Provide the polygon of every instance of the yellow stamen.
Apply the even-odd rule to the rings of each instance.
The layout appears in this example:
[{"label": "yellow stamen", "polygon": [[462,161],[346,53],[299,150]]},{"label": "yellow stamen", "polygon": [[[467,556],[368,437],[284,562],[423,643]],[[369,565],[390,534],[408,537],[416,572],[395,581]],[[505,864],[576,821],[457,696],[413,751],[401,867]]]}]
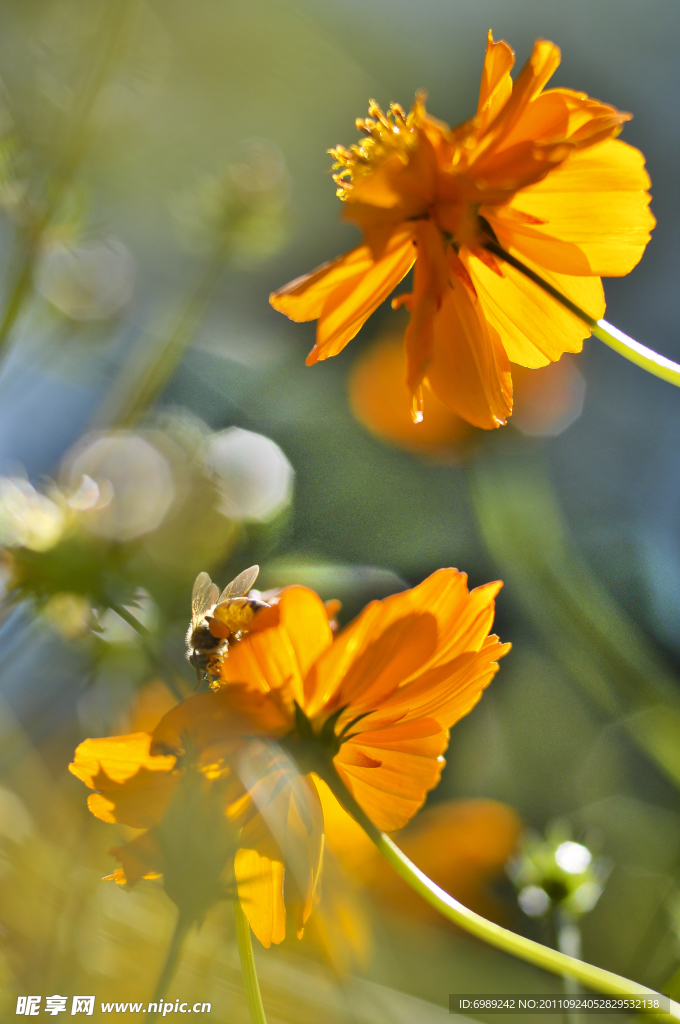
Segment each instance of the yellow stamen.
[{"label": "yellow stamen", "polygon": [[339,198],[346,199],[356,179],[368,177],[391,156],[398,155],[406,162],[410,151],[416,144],[416,107],[408,116],[399,104],[392,104],[385,114],[374,100],[369,101],[369,117],[356,119],[356,128],[367,136],[362,141],[347,148],[340,145],[328,151],[335,161],[332,168],[334,180],[338,186],[337,194]]}]

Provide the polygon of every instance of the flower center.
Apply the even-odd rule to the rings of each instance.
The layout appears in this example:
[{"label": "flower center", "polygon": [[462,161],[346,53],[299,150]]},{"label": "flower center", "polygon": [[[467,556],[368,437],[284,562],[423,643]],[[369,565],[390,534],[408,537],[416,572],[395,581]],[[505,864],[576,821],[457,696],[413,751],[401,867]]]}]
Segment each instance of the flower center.
[{"label": "flower center", "polygon": [[391,157],[397,155],[406,163],[410,152],[417,143],[417,137],[414,110],[407,115],[399,104],[392,103],[386,115],[374,100],[369,101],[369,117],[356,120],[356,128],[367,135],[362,141],[347,148],[340,145],[328,151],[334,159],[333,179],[338,186],[337,196],[344,200],[357,180],[368,177]]}]

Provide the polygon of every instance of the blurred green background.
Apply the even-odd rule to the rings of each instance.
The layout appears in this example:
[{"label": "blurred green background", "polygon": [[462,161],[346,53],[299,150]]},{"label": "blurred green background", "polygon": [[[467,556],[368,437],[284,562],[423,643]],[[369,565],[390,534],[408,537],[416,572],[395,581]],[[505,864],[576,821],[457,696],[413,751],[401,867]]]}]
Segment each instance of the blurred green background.
[{"label": "blurred green background", "polygon": [[[474,111],[487,29],[514,46],[520,67],[539,35],[556,41],[564,57],[553,84],[577,88],[636,115],[622,137],[646,153],[658,226],[640,266],[627,279],[605,282],[609,322],[673,359],[680,359],[677,325],[680,11],[675,0],[420,0],[248,0],[3,0],[0,4],[0,260],[0,533],[8,591],[0,627],[0,935],[5,1019],[13,1018],[17,994],[91,991],[116,1001],[149,998],[171,926],[173,907],[151,882],[131,894],[98,880],[113,867],[107,851],[119,832],[87,815],[84,789],[65,769],[80,739],[147,726],[162,663],[166,686],[188,694],[193,677],[182,656],[191,582],[205,568],[222,585],[257,560],[263,588],[301,581],[342,602],[345,623],[369,600],[415,584],[439,566],[456,565],[476,584],[502,577],[496,629],[514,648],[480,705],[453,731],[447,769],[429,803],[483,798],[508,803],[527,827],[543,831],[556,821],[610,865],[602,897],[582,921],[583,958],[667,992],[680,962],[680,684],[679,395],[590,339],[584,346],[568,411],[473,438],[465,448],[417,455],[372,436],[352,415],[346,388],[356,358],[400,319],[385,305],[339,358],[305,369],[315,325],[290,323],[267,306],[268,292],[356,243],[355,229],[340,222],[327,149],[352,142],[369,98],[409,106],[416,88],[426,87],[432,113],[454,125]],[[558,991],[560,983],[435,922],[401,913],[345,880],[336,885],[362,906],[372,939],[344,957],[313,937],[257,954],[269,1020],[443,1021],[449,992]],[[246,1020],[228,908],[219,907],[192,940],[174,987],[182,998],[213,1001],[211,1020]],[[498,920],[544,941],[554,941],[545,925],[522,912],[498,864],[478,883]],[[150,632],[143,643],[111,606],[133,614]],[[455,855],[455,829],[431,840]]]}]

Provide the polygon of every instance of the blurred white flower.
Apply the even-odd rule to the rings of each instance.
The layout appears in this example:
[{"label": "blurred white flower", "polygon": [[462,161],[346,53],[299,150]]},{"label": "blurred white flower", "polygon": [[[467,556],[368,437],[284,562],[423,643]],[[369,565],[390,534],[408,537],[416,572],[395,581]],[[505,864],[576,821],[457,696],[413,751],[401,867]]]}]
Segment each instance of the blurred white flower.
[{"label": "blurred white flower", "polygon": [[117,240],[109,239],[105,241],[88,241],[70,247],[60,243],[53,244],[43,256],[37,273],[37,287],[41,294],[64,314],[75,320],[98,320],[110,317],[128,303],[133,293],[135,266],[133,257],[127,248]]},{"label": "blurred white flower", "polygon": [[555,851],[555,860],[558,866],[564,871],[570,874],[582,874],[590,864],[592,860],[592,855],[588,848],[578,843],[571,841],[567,841],[560,844]]},{"label": "blurred white flower", "polygon": [[156,529],[164,518],[175,498],[173,475],[168,459],[153,445],[141,436],[124,432],[101,435],[89,435],[67,456],[64,474],[71,492],[70,503],[80,510],[82,523],[94,533],[111,540],[127,541]]},{"label": "blurred white flower", "polygon": [[[568,822],[558,820],[549,825],[546,838],[536,833],[528,832],[516,856],[508,862],[507,870],[518,891],[518,901],[523,911],[530,916],[542,916],[552,908],[577,918],[593,909],[602,893],[604,885],[612,866],[611,861],[605,857],[595,857],[587,845],[570,840]],[[561,938],[566,942],[568,938],[565,933]]]},{"label": "blurred white flower", "polygon": [[266,521],[291,502],[293,488],[294,470],[284,453],[274,441],[262,435],[236,427],[214,434],[207,444],[206,461],[214,476],[219,493],[219,510],[229,518],[250,521]]},{"label": "blurred white flower", "polygon": [[71,492],[66,499],[68,506],[76,511],[83,511],[101,508],[107,505],[113,496],[113,490],[108,480],[104,480],[99,483],[86,474],[83,474],[77,489]]},{"label": "blurred white flower", "polygon": [[0,477],[0,545],[7,547],[24,547],[37,551],[46,551],[55,546],[61,538],[67,519],[67,513],[64,507],[36,490],[26,479],[19,477]]},{"label": "blurred white flower", "polygon": [[534,917],[542,916],[548,909],[551,903],[550,898],[546,892],[540,886],[532,885],[528,885],[521,889],[518,895],[518,901],[522,910],[529,916]]}]

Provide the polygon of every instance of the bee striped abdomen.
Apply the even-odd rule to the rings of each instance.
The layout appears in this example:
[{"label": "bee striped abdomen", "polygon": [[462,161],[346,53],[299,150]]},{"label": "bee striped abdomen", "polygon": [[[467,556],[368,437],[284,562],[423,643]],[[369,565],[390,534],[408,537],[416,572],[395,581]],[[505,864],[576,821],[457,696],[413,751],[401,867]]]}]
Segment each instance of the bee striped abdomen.
[{"label": "bee striped abdomen", "polygon": [[237,633],[248,630],[257,611],[268,606],[264,602],[246,596],[232,599],[226,601],[216,607],[210,620],[210,629],[214,636],[223,636],[222,630],[226,628],[231,633]]}]

